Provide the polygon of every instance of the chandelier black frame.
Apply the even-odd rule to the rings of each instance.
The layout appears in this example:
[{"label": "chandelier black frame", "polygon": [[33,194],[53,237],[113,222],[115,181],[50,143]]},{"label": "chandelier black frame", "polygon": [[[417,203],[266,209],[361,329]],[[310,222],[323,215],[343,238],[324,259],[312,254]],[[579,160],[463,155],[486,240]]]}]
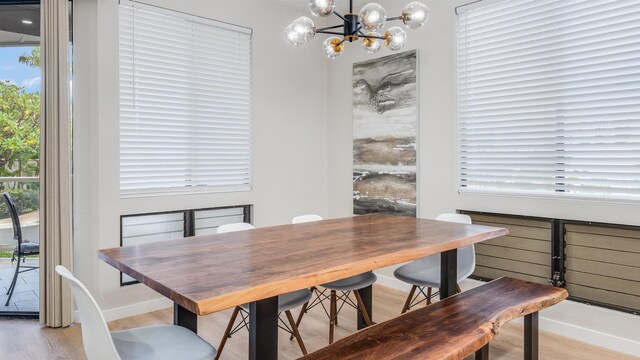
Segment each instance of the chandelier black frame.
[{"label": "chandelier black frame", "polygon": [[[350,42],[356,41],[360,38],[369,39],[378,39],[385,40],[386,36],[374,36],[365,34],[362,30],[362,26],[360,23],[359,15],[353,12],[353,0],[350,0],[349,13],[344,15],[339,14],[335,9],[332,13],[343,21],[343,25],[336,25],[317,29],[316,33],[339,35],[343,36],[343,40],[338,45],[340,45],[348,40]],[[395,17],[387,17],[386,21],[402,20],[403,16],[397,16]],[[329,31],[331,30],[343,28],[343,32]]]},{"label": "chandelier black frame", "polygon": [[354,0],[349,0],[349,12],[344,15],[336,11],[337,0],[308,0],[312,16],[327,17],[333,15],[342,20],[342,24],[325,27],[317,28],[314,21],[305,16],[300,17],[292,22],[285,30],[285,37],[291,45],[298,46],[310,41],[318,34],[327,34],[332,36],[325,40],[323,46],[325,53],[330,59],[334,59],[343,53],[346,42],[352,43],[362,38],[362,45],[367,52],[374,53],[380,50],[383,45],[395,52],[405,46],[407,39],[407,32],[398,26],[389,27],[382,35],[378,31],[383,29],[388,21],[401,20],[408,29],[416,29],[421,27],[427,22],[429,13],[428,8],[422,2],[414,1],[405,6],[400,16],[388,17],[385,9],[379,4],[374,2],[366,4],[359,13],[354,13]]}]

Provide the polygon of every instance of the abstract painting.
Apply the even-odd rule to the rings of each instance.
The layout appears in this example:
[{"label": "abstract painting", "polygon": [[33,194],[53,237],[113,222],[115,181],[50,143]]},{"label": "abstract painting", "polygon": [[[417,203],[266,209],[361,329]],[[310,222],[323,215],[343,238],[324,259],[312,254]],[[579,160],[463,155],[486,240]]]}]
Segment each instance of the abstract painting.
[{"label": "abstract painting", "polygon": [[417,51],[414,50],[355,64],[353,68],[353,197],[355,214],[379,213],[416,216],[416,202],[417,154],[416,147],[418,108],[417,67]]}]

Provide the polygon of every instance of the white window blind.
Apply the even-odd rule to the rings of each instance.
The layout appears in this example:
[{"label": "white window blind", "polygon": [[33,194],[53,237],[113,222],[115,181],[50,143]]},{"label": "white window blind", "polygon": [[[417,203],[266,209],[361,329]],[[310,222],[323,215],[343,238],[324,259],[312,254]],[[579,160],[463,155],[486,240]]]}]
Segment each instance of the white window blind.
[{"label": "white window blind", "polygon": [[231,191],[249,190],[251,183],[251,30],[236,26],[136,3],[121,1],[119,18],[120,62],[120,189],[122,197],[180,192]]},{"label": "white window blind", "polygon": [[460,193],[473,192],[523,194],[640,200],[640,0],[512,0],[487,3],[461,10],[458,16],[458,129]]}]

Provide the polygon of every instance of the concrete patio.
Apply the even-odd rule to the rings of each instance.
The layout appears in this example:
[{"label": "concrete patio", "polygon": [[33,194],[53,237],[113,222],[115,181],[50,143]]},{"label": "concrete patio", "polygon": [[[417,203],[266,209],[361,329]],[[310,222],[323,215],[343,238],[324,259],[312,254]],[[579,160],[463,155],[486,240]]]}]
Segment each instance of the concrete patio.
[{"label": "concrete patio", "polygon": [[[39,270],[35,270],[19,274],[15,291],[8,306],[4,306],[7,298],[6,292],[11,283],[15,270],[15,261],[12,265],[11,259],[1,258],[0,263],[0,316],[4,312],[35,312],[39,311]],[[39,259],[37,258],[26,259],[25,265],[38,266]]]}]

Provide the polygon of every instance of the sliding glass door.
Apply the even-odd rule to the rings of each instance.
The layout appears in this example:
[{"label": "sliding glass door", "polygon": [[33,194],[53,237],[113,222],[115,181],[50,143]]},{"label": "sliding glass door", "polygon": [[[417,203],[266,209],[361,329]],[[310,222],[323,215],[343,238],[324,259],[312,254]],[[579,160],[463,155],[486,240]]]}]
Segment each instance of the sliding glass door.
[{"label": "sliding glass door", "polygon": [[21,243],[20,260],[16,251],[19,240],[15,228],[19,224],[11,219],[11,212],[4,197],[0,206],[0,314],[18,314],[22,315],[37,314],[39,310],[39,253],[37,248],[39,240],[40,102],[41,76],[40,71],[40,5],[33,4],[22,4],[0,5],[0,193],[9,193],[18,211]]}]

